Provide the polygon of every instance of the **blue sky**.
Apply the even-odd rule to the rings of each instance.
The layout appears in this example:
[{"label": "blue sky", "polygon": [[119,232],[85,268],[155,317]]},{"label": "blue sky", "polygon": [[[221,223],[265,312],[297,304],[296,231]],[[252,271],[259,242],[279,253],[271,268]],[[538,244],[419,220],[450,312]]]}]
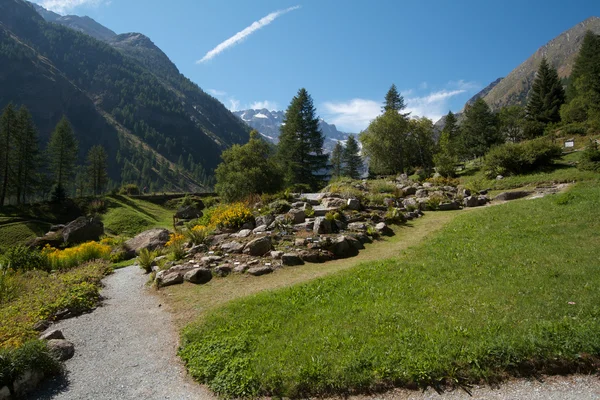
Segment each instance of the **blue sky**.
[{"label": "blue sky", "polygon": [[251,1],[197,0],[34,0],[47,8],[65,14],[88,15],[118,33],[141,32],[148,36],[165,52],[184,74],[231,109],[258,108],[285,109],[299,88],[305,87],[312,96],[319,115],[347,132],[360,132],[379,113],[383,96],[393,82],[401,91],[413,115],[426,116],[435,120],[449,110],[459,111],[470,97],[496,78],[506,75],[546,42],[590,16],[600,16],[600,1],[509,0],[505,1],[415,0],[255,0]]}]

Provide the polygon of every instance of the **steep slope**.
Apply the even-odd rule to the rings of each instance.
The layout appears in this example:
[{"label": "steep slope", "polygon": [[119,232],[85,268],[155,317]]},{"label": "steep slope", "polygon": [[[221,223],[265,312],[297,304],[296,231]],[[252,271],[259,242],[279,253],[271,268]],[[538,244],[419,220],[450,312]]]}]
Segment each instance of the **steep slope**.
[{"label": "steep slope", "polygon": [[529,58],[498,83],[484,98],[494,111],[507,105],[524,104],[534,79],[535,74],[543,56],[547,58],[550,64],[557,68],[559,76],[563,78],[570,77],[575,59],[579,51],[585,33],[589,30],[600,35],[600,17],[591,17],[558,36],[539,49]]},{"label": "steep slope", "polygon": [[[143,185],[168,186],[183,189],[187,187],[197,189],[201,180],[206,181],[219,161],[220,152],[230,144],[246,142],[249,129],[222,105],[180,74],[168,58],[145,37],[130,35],[115,36],[113,40],[121,46],[118,50],[91,37],[54,23],[45,22],[31,6],[20,0],[0,0],[0,80],[3,89],[0,94],[0,108],[11,102],[26,105],[32,112],[44,143],[52,128],[64,113],[72,123],[79,139],[82,155],[93,144],[101,143],[109,148],[111,159],[111,177],[115,180],[133,181]],[[152,64],[147,54],[159,59],[162,67],[150,69]],[[190,171],[182,176],[171,173],[179,159],[180,171]],[[195,187],[188,186],[190,180],[197,180]],[[142,50],[136,53],[130,49]]]},{"label": "steep slope", "polygon": [[[280,131],[280,127],[283,123],[285,113],[282,111],[272,111],[265,109],[256,110],[250,109],[246,110],[236,111],[232,113],[241,119],[267,139],[273,143],[277,143]],[[322,119],[319,119],[319,126],[325,137],[325,142],[324,147],[326,151],[330,151],[335,145],[336,141],[345,141],[349,134],[339,131],[335,125],[329,124]]]}]

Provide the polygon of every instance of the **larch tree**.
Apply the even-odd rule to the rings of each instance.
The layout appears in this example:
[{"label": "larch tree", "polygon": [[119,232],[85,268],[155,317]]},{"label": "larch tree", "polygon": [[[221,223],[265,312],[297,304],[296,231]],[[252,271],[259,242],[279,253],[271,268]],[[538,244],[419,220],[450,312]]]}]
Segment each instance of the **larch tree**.
[{"label": "larch tree", "polygon": [[[89,184],[93,194],[97,196],[102,194],[108,182],[107,163],[108,157],[103,146],[99,145],[95,145],[89,151],[87,157],[87,175]],[[149,172],[146,172],[147,176],[149,176]]]},{"label": "larch tree", "polygon": [[14,155],[14,142],[18,129],[17,115],[11,102],[9,103],[4,110],[0,119],[0,180],[0,206],[4,205],[9,189],[10,173],[12,165],[12,159]]},{"label": "larch tree", "polygon": [[37,131],[30,114],[26,107],[22,106],[19,110],[17,115],[18,133],[14,141],[14,149],[15,153],[14,158],[13,179],[12,179],[14,187],[13,191],[16,197],[17,204],[24,202],[27,196],[33,193],[38,182],[38,173],[41,163]]},{"label": "larch tree", "polygon": [[326,178],[328,156],[323,153],[324,136],[319,127],[319,119],[315,116],[316,111],[311,97],[303,87],[292,100],[286,111],[280,133],[277,155],[285,175],[285,182],[287,186],[298,185],[309,185],[314,191],[322,186]]},{"label": "larch tree", "polygon": [[65,183],[73,176],[78,152],[78,144],[70,124],[64,116],[57,125],[50,138],[48,145],[48,155],[50,164],[50,168],[53,175],[55,185],[54,200],[61,201],[65,196]]},{"label": "larch tree", "polygon": [[359,153],[360,149],[357,141],[354,135],[349,135],[347,140],[346,145],[343,151],[343,175],[349,177],[353,179],[360,179],[360,171],[363,167],[363,162],[361,157]]},{"label": "larch tree", "polygon": [[330,155],[329,159],[331,166],[331,177],[336,178],[343,176],[343,160],[344,148],[340,142],[338,141],[334,147]]}]

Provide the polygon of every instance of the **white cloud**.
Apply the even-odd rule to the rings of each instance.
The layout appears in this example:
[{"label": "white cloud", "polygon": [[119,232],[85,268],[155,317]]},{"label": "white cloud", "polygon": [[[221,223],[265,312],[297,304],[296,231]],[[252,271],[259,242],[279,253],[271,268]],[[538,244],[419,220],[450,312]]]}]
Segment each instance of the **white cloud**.
[{"label": "white cloud", "polygon": [[448,112],[449,108],[448,104],[448,100],[453,97],[467,92],[467,90],[461,89],[456,90],[443,90],[431,93],[428,95],[421,97],[407,98],[405,102],[407,106],[406,112],[411,112],[411,116],[427,117],[435,122]]},{"label": "white cloud", "polygon": [[365,99],[356,98],[346,102],[327,102],[323,104],[325,115],[324,119],[330,123],[337,125],[337,127],[343,130],[355,133],[359,132],[365,129],[373,119],[381,113],[382,106],[381,102]]},{"label": "white cloud", "polygon": [[227,95],[227,92],[219,90],[213,89],[207,89],[207,92],[212,95],[216,97],[221,97]]},{"label": "white cloud", "polygon": [[39,4],[43,7],[51,11],[56,12],[60,14],[64,14],[73,9],[77,7],[85,5],[90,6],[98,6],[104,4],[110,4],[110,0],[36,0],[35,2]]},{"label": "white cloud", "polygon": [[229,104],[225,106],[232,112],[240,110],[240,101],[234,98],[229,98],[227,101],[228,103]]},{"label": "white cloud", "polygon": [[477,90],[481,89],[481,85],[475,82],[471,81],[467,81],[460,79],[462,80],[454,81],[449,81],[448,83],[448,87],[451,88],[455,88],[461,90],[469,91],[473,90]]},{"label": "white cloud", "polygon": [[254,109],[258,110],[262,109],[266,109],[270,111],[274,111],[279,109],[277,104],[276,102],[272,102],[267,100],[268,101],[257,101],[252,103],[249,107],[250,109]]},{"label": "white cloud", "polygon": [[[295,6],[283,10],[279,10],[269,14],[258,21],[253,22],[252,24],[228,39],[219,44],[214,48],[205,54],[203,58],[197,61],[197,65],[213,58],[228,48],[234,46],[256,31],[268,25],[282,15],[300,8],[300,6]],[[76,1],[83,1],[81,0],[73,0]]]}]

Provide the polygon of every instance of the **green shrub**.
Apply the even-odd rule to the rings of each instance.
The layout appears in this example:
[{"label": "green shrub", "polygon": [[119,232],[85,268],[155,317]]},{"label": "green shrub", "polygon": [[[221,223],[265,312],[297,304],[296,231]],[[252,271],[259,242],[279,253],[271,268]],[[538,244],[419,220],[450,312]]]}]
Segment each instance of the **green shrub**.
[{"label": "green shrub", "polygon": [[33,340],[25,343],[24,345],[18,348],[0,350],[0,387],[7,386],[13,398],[16,395],[14,385],[14,383],[24,375],[28,371],[32,370],[40,372],[46,375],[55,375],[62,372],[62,367],[59,361],[52,356],[45,342],[37,340]]},{"label": "green shrub", "polygon": [[384,205],[386,197],[388,197],[384,194],[380,194],[379,193],[375,194],[371,194],[367,196],[367,199],[370,205]]},{"label": "green shrub", "polygon": [[566,125],[562,129],[562,134],[565,135],[571,136],[572,135],[585,135],[587,131],[587,127],[582,123],[574,123]]},{"label": "green shrub", "polygon": [[3,263],[9,268],[16,271],[27,271],[37,269],[49,271],[49,266],[46,259],[40,251],[21,245],[7,249],[3,257]]},{"label": "green shrub", "polygon": [[12,272],[6,268],[0,265],[0,305],[11,300],[16,290],[15,283],[12,277]]},{"label": "green shrub", "polygon": [[396,186],[394,183],[386,181],[376,180],[378,181],[373,181],[370,186],[370,192],[375,194],[388,193],[393,193],[396,188]]},{"label": "green shrub", "polygon": [[122,186],[119,190],[119,194],[131,196],[132,195],[139,195],[140,191],[139,187],[135,184],[127,184]]},{"label": "green shrub", "polygon": [[591,141],[582,153],[578,166],[579,170],[600,172],[600,151],[598,145],[595,141]]},{"label": "green shrub", "polygon": [[486,156],[483,168],[485,175],[489,178],[493,178],[499,175],[507,176],[510,175],[517,175],[534,171],[538,169],[552,165],[555,160],[561,157],[562,153],[562,149],[558,146],[543,138],[526,142],[516,144],[508,143],[493,148]]},{"label": "green shrub", "polygon": [[208,238],[213,232],[213,230],[205,226],[201,225],[197,225],[187,229],[184,234],[189,241],[194,245],[205,244]]},{"label": "green shrub", "polygon": [[392,207],[386,212],[385,217],[386,222],[391,223],[398,224],[404,222],[404,215],[400,209],[393,207]]},{"label": "green shrub", "polygon": [[288,212],[291,208],[291,207],[290,203],[286,200],[280,199],[282,200],[277,200],[269,204],[269,208],[273,213],[278,214],[282,214]]},{"label": "green shrub", "polygon": [[138,265],[147,273],[152,272],[153,263],[158,254],[156,251],[151,251],[147,249],[142,249],[139,254],[137,258]]},{"label": "green shrub", "polygon": [[440,207],[438,206],[443,202],[444,198],[438,195],[432,195],[427,202],[427,205],[429,210],[436,210]]}]

